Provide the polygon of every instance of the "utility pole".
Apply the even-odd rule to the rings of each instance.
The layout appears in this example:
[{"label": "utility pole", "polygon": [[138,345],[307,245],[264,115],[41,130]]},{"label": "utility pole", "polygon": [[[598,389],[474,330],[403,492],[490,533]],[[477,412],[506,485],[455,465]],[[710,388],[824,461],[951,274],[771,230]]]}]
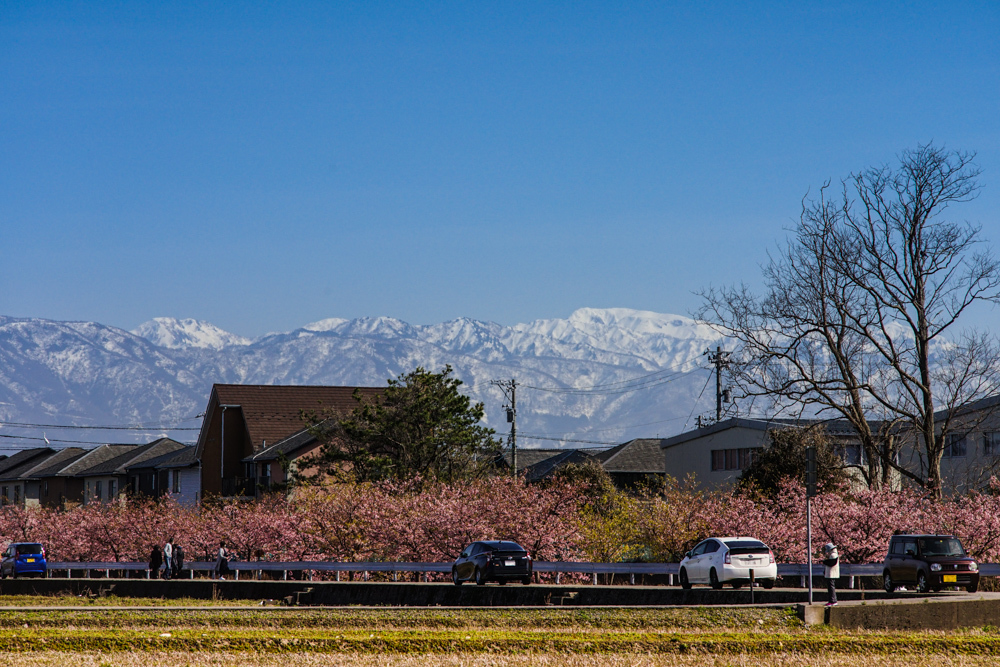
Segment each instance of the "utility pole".
[{"label": "utility pole", "polygon": [[717,346],[716,351],[706,350],[704,354],[709,357],[709,362],[715,366],[716,382],[716,422],[722,421],[722,406],[724,402],[728,403],[731,399],[730,388],[723,389],[721,381],[722,370],[729,365],[730,352],[721,350],[721,347]]},{"label": "utility pole", "polygon": [[504,407],[507,414],[507,420],[511,425],[510,435],[508,440],[511,450],[511,460],[512,476],[516,477],[517,473],[516,421],[516,390],[517,384],[514,378],[508,380],[492,380],[491,384],[500,388],[508,402]]}]

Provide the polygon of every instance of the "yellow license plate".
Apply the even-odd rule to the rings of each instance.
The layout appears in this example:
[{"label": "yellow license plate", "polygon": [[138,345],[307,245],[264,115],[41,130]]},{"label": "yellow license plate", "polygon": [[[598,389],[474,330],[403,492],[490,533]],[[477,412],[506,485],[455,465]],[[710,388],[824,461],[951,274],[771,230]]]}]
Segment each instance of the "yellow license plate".
[{"label": "yellow license plate", "polygon": [[31,563],[35,562],[35,560],[34,558],[30,558],[26,560],[26,562]]},{"label": "yellow license plate", "polygon": [[942,580],[946,583],[953,583],[957,582],[957,575],[943,575]]}]

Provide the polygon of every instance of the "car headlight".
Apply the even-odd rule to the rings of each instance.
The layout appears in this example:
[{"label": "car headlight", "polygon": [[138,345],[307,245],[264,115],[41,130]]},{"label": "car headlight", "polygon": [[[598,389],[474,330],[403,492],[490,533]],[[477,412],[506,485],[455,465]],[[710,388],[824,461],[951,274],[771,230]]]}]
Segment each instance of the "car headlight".
[{"label": "car headlight", "polygon": [[930,566],[931,571],[935,571],[936,572],[941,570],[942,569],[940,564],[938,563],[932,563]]},{"label": "car headlight", "polygon": [[971,571],[978,571],[978,566],[977,562],[974,561],[970,563],[969,567]]}]

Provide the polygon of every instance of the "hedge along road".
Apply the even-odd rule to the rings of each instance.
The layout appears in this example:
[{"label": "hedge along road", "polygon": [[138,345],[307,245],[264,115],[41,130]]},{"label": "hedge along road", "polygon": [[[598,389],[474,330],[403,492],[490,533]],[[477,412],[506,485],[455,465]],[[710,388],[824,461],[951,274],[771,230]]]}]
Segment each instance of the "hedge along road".
[{"label": "hedge along road", "polygon": [[0,651],[10,653],[33,652],[100,652],[268,654],[444,655],[461,654],[515,655],[520,654],[707,656],[818,656],[826,654],[853,656],[934,656],[1000,656],[1000,635],[991,630],[948,635],[917,633],[867,633],[808,629],[786,608],[702,609],[659,609],[429,610],[396,609],[292,610],[254,609],[138,610],[0,611]]}]

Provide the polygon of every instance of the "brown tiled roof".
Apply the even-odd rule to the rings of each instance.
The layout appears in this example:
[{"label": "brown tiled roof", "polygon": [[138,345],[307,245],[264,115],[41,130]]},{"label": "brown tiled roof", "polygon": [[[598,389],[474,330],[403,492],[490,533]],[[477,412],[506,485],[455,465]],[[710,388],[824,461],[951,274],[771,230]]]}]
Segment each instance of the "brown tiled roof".
[{"label": "brown tiled roof", "polygon": [[273,444],[303,429],[305,425],[301,417],[301,412],[321,412],[329,408],[349,414],[358,404],[353,395],[356,388],[367,399],[384,393],[385,388],[367,387],[259,385],[243,385],[215,384],[213,390],[221,405],[240,405],[252,443],[258,448],[262,443]]}]

